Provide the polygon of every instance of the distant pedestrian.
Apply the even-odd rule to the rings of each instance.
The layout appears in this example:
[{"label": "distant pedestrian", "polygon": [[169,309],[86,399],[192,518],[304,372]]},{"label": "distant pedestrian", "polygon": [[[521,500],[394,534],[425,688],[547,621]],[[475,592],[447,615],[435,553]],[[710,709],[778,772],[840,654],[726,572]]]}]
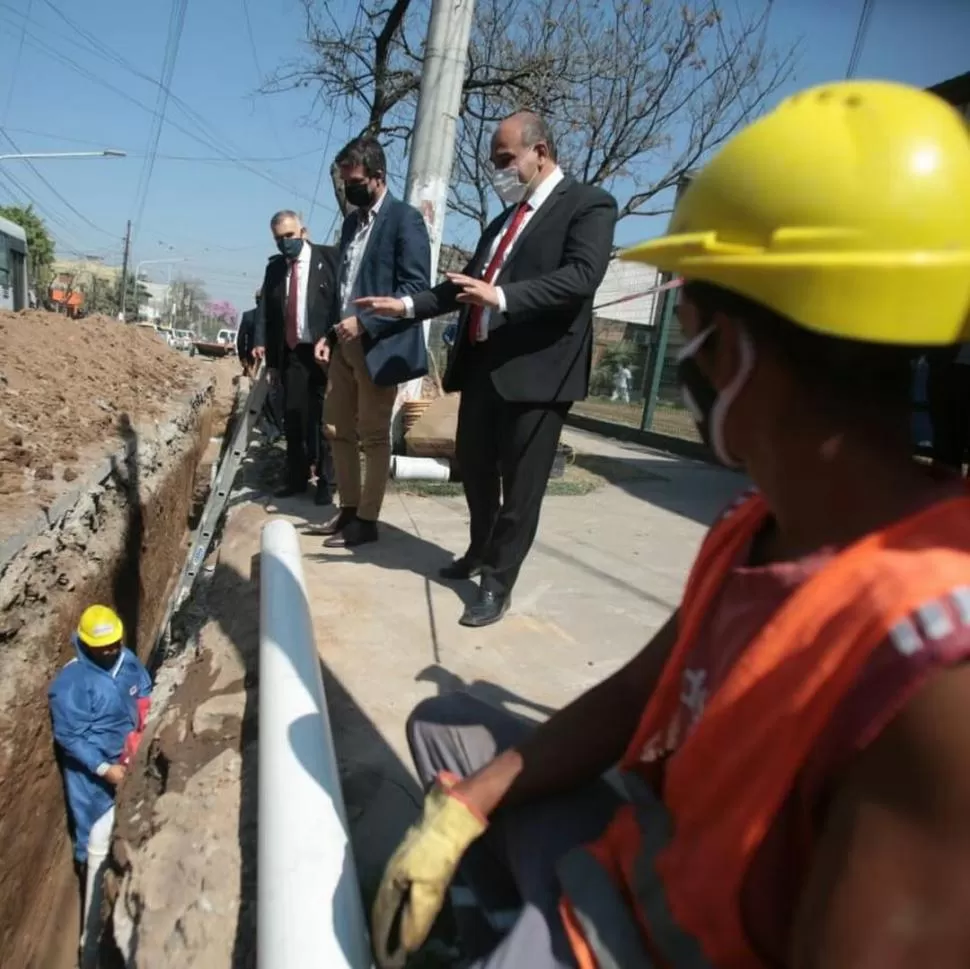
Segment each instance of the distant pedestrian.
[{"label": "distant pedestrian", "polygon": [[257,290],[254,295],[254,307],[242,313],[238,324],[236,350],[245,376],[249,376],[256,361],[254,353],[256,330],[256,320],[261,300],[261,290]]},{"label": "distant pedestrian", "polygon": [[630,387],[632,379],[632,373],[629,367],[625,364],[621,364],[615,369],[614,378],[613,393],[611,399],[613,401],[621,401],[628,404],[630,401]]}]

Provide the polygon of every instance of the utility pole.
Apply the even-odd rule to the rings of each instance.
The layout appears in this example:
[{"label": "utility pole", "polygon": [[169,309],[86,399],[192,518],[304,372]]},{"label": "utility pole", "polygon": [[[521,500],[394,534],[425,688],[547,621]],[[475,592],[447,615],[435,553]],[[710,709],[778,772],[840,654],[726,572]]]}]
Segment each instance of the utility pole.
[{"label": "utility pole", "polygon": [[130,252],[131,222],[129,219],[126,225],[126,231],[124,247],[120,294],[120,308],[118,320],[125,323],[126,313],[127,276]]},{"label": "utility pole", "polygon": [[[428,228],[431,246],[431,284],[435,285],[455,150],[456,132],[474,10],[474,0],[432,0],[420,89],[405,192],[408,202],[422,213]],[[409,381],[403,388],[403,399],[413,399],[420,395],[422,380]],[[431,323],[424,322],[424,336],[427,343]]]},{"label": "utility pole", "polygon": [[408,170],[406,193],[409,203],[421,211],[428,225],[431,244],[431,282],[435,283],[455,149],[456,131],[474,10],[474,0],[432,0],[419,97]]}]

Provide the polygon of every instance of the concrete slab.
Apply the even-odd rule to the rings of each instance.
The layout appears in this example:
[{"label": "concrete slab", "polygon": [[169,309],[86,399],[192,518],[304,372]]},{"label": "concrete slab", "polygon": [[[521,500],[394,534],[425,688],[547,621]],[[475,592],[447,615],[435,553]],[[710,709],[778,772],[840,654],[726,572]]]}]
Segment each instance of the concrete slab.
[{"label": "concrete slab", "polygon": [[571,430],[565,438],[577,451],[576,461],[607,478],[608,485],[583,497],[549,497],[545,504],[538,538],[516,588],[512,610],[501,623],[483,630],[467,630],[456,624],[466,598],[475,593],[472,583],[443,584],[435,573],[467,543],[467,520],[463,499],[389,494],[384,510],[381,542],[355,551],[323,549],[322,539],[305,533],[321,517],[306,498],[282,502],[280,509],[299,529],[316,636],[321,656],[362,885],[368,897],[388,855],[418,809],[421,795],[414,780],[405,737],[406,717],[418,701],[435,693],[467,688],[488,701],[539,720],[615,670],[635,654],[676,606],[687,572],[707,524],[744,486],[743,478],[704,463],[688,461]]}]

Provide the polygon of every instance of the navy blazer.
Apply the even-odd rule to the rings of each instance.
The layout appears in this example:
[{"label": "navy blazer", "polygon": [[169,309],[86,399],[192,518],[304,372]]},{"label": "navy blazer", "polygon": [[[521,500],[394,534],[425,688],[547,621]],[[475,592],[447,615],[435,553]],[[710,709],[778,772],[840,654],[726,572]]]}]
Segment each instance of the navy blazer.
[{"label": "navy blazer", "polygon": [[[361,262],[353,297],[376,296],[402,297],[424,291],[430,287],[430,241],[424,220],[419,211],[388,193],[376,215]],[[428,373],[427,349],[421,324],[414,320],[381,317],[359,308],[356,314],[364,330],[361,338],[369,373],[378,386],[396,385]],[[347,268],[348,248],[358,224],[358,216],[355,210],[344,220],[339,246],[340,261],[333,316],[334,324],[341,319],[340,282]]]}]

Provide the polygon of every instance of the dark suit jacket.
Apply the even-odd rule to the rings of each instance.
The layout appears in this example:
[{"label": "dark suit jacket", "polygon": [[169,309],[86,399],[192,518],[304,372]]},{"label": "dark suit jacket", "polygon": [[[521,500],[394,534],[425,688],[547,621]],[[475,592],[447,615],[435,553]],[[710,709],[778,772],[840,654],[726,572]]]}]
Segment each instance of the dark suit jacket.
[{"label": "dark suit jacket", "polygon": [[[603,189],[578,182],[567,176],[529,221],[509,253],[496,281],[506,297],[506,313],[491,312],[487,340],[472,346],[467,333],[469,308],[457,302],[458,288],[447,281],[412,298],[416,319],[425,319],[461,309],[455,343],[443,381],[446,392],[462,391],[472,373],[487,371],[499,396],[511,402],[548,403],[581,400],[587,395],[591,361],[593,298],[609,264],[617,213],[616,200]],[[464,274],[480,277],[484,272],[491,244],[512,211],[508,209],[487,227]]]},{"label": "dark suit jacket", "polygon": [[[430,243],[424,219],[418,210],[387,193],[376,215],[360,265],[353,297],[384,295],[398,297],[419,293],[430,286]],[[382,386],[395,385],[426,374],[428,370],[427,351],[422,328],[415,321],[380,317],[365,310],[357,313],[365,332],[361,338],[369,373],[376,384]],[[358,215],[354,211],[344,221],[339,245],[341,274],[345,271],[348,248],[358,225]],[[340,320],[340,288],[338,283],[335,295],[334,324]]]},{"label": "dark suit jacket", "polygon": [[[261,312],[257,315],[255,345],[265,347],[267,367],[276,369],[281,366],[285,344],[285,309],[288,262],[281,254],[270,258],[265,272],[262,291]],[[313,343],[327,335],[332,324],[333,303],[337,274],[337,251],[336,247],[311,244],[310,274],[307,285],[306,319]]]},{"label": "dark suit jacket", "polygon": [[243,312],[238,328],[236,346],[240,361],[245,362],[249,361],[254,345],[256,334],[258,308],[254,308]]}]

